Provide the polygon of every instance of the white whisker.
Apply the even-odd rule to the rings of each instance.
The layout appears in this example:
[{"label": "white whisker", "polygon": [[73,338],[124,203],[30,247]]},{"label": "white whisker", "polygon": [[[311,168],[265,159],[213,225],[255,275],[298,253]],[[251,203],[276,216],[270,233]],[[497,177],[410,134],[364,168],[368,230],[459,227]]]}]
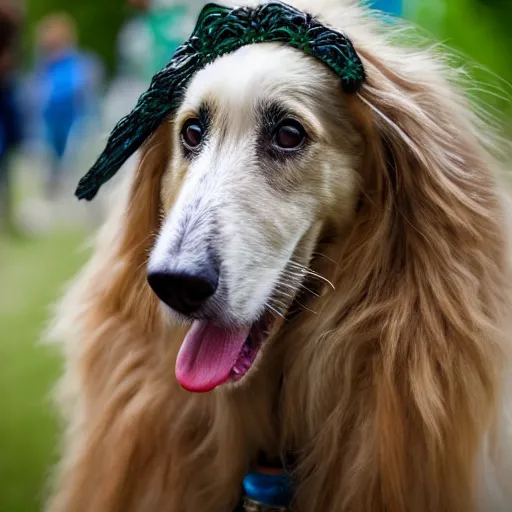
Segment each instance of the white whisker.
[{"label": "white whisker", "polygon": [[315,253],[314,251],[313,256],[317,257],[321,257],[326,259],[336,265],[340,264],[339,263],[335,261],[335,260],[324,254],[316,252]]},{"label": "white whisker", "polygon": [[305,306],[301,303],[298,301],[296,301],[298,305],[304,309],[305,310],[313,314],[318,315],[318,312],[315,311]]},{"label": "white whisker", "polygon": [[283,319],[285,319],[285,316],[280,312],[272,306],[267,302],[265,305],[265,308],[269,310],[271,312]]},{"label": "white whisker", "polygon": [[327,284],[334,290],[336,289],[333,283],[329,280],[320,274],[308,268],[301,264],[291,260],[290,259],[289,264],[298,268],[303,272],[308,275],[310,275],[319,279],[323,281]]}]

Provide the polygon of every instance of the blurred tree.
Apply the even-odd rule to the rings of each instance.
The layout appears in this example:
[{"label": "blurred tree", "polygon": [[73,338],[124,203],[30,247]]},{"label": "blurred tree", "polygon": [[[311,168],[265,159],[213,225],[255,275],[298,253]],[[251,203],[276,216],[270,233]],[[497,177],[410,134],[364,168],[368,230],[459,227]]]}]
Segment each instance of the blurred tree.
[{"label": "blurred tree", "polygon": [[57,11],[64,11],[70,14],[76,21],[78,27],[80,47],[97,53],[111,72],[115,69],[116,59],[116,43],[118,32],[130,13],[126,0],[26,0],[28,29],[26,33],[25,46],[29,57],[33,55],[35,33],[35,26],[39,20],[49,13]]}]

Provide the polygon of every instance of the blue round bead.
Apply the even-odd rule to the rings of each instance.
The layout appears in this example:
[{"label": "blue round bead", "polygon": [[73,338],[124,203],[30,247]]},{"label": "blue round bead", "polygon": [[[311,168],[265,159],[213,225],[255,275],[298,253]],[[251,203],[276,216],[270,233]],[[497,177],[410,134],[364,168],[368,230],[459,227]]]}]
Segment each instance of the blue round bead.
[{"label": "blue round bead", "polygon": [[289,507],[292,497],[292,487],[289,475],[285,471],[281,474],[265,474],[258,472],[249,472],[243,481],[243,485],[246,497],[263,505],[279,507]]}]

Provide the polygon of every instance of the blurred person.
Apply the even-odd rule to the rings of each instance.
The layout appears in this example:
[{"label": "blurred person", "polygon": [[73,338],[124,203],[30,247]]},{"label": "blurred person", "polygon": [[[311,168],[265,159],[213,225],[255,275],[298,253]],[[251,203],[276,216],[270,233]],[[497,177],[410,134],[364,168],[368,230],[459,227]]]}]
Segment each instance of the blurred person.
[{"label": "blurred person", "polygon": [[[128,4],[136,10],[136,15],[126,22],[119,33],[117,44],[118,64],[116,75],[110,84],[104,99],[103,119],[107,128],[112,129],[119,119],[130,112],[131,107],[147,87],[153,75],[168,62],[177,48],[192,32],[198,13],[205,3],[203,0],[127,0]],[[135,156],[124,165],[132,169],[136,161]]]},{"label": "blurred person", "polygon": [[11,185],[9,159],[11,151],[21,140],[21,117],[17,102],[17,89],[14,73],[16,65],[18,34],[21,22],[21,10],[15,4],[4,0],[0,4],[0,227],[10,227],[11,221]]},{"label": "blurred person", "polygon": [[97,60],[93,57],[80,51],[77,46],[77,32],[73,19],[65,13],[56,13],[48,16],[40,22],[37,32],[37,60],[36,69],[31,84],[37,123],[41,131],[39,135],[51,151],[51,162],[46,187],[46,195],[48,199],[54,199],[60,191],[65,174],[65,156],[69,148],[72,135],[80,125],[95,109],[103,71]]},{"label": "blurred person", "polygon": [[115,79],[111,83],[105,101],[105,116],[107,125],[114,123],[121,116],[128,113],[130,106],[146,88],[153,75],[168,62],[179,45],[188,38],[193,29],[196,17],[205,2],[201,0],[127,0],[128,4],[136,10],[136,15],[126,22],[119,33],[117,44],[118,62],[118,67]]},{"label": "blurred person", "polygon": [[[146,78],[149,79],[168,62],[179,45],[188,38],[194,27],[196,19],[202,7],[207,3],[203,0],[128,0],[129,4],[145,14],[139,20],[139,31],[145,38],[150,47],[150,53],[145,53],[146,71]],[[146,57],[150,55],[150,60]]]}]

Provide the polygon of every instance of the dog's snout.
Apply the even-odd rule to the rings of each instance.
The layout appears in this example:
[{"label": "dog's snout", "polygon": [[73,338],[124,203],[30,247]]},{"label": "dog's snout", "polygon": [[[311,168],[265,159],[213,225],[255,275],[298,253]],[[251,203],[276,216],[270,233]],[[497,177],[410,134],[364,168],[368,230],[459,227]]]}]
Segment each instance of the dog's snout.
[{"label": "dog's snout", "polygon": [[148,272],[148,282],[155,293],[163,302],[176,311],[185,315],[190,315],[197,311],[217,290],[219,278],[219,272],[212,264],[193,271],[189,270],[157,270]]}]

